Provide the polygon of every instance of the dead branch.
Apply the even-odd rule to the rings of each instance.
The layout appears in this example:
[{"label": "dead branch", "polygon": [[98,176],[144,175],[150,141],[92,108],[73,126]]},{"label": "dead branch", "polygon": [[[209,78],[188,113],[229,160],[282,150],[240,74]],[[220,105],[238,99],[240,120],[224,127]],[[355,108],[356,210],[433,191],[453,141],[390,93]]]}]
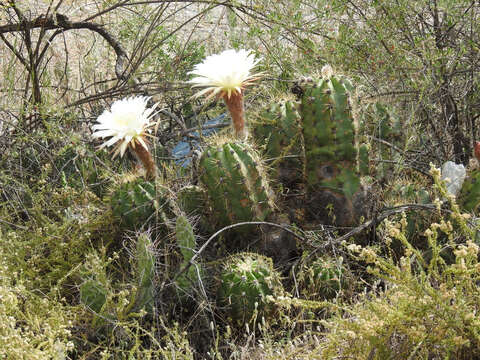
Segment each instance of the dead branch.
[{"label": "dead branch", "polygon": [[24,18],[20,22],[13,24],[0,25],[0,34],[24,31],[26,29],[32,29],[37,28],[45,30],[60,30],[60,33],[64,31],[78,29],[84,29],[96,32],[105,39],[115,52],[117,57],[115,68],[115,72],[118,79],[125,81],[129,78],[128,77],[124,68],[125,64],[128,59],[127,54],[119,42],[100,24],[86,21],[74,22],[69,20],[67,16],[58,13],[53,15],[41,15],[31,21]]}]

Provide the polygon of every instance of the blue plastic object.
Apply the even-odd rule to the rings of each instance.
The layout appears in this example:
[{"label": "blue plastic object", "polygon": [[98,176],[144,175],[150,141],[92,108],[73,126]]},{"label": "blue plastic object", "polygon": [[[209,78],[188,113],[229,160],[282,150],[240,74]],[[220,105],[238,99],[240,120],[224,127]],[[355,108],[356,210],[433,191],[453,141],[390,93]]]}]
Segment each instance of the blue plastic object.
[{"label": "blue plastic object", "polygon": [[[176,164],[181,166],[185,168],[191,164],[192,158],[192,147],[198,149],[199,147],[199,141],[190,138],[184,137],[178,142],[172,150],[172,155],[175,160]],[[218,130],[226,125],[229,125],[225,121],[226,113],[224,113],[212,119],[207,121],[204,126],[213,126],[206,129],[202,129],[202,136],[206,137],[215,134]],[[196,131],[191,134],[197,138],[199,138],[199,133],[200,132]],[[217,127],[211,125],[219,125]]]}]

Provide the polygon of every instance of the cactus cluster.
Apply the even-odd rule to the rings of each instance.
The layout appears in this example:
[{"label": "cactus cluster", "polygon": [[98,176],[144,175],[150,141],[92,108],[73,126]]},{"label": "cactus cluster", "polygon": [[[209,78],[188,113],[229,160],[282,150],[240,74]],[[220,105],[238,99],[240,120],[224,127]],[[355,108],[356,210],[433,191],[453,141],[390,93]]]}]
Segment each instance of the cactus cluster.
[{"label": "cactus cluster", "polygon": [[[242,126],[236,127],[236,137],[216,136],[210,139],[196,165],[192,179],[199,181],[177,189],[175,198],[157,179],[145,180],[139,177],[132,177],[118,184],[111,194],[110,201],[113,213],[125,228],[136,230],[164,223],[175,223],[174,232],[177,251],[171,252],[182,259],[171,268],[182,270],[190,266],[196,250],[196,236],[185,214],[200,216],[200,228],[209,231],[237,223],[282,218],[274,212],[283,205],[287,211],[308,208],[314,212],[321,212],[333,204],[337,224],[352,224],[355,197],[360,191],[360,177],[368,171],[368,147],[357,144],[355,123],[350,106],[351,84],[341,76],[328,75],[316,83],[307,84],[298,101],[287,100],[273,106],[261,114],[260,120],[252,130],[254,141],[250,143]],[[284,294],[280,276],[274,269],[272,259],[256,253],[239,253],[226,259],[218,273],[216,293],[218,305],[229,324],[242,326],[262,317],[267,317],[273,313],[274,308],[270,300]],[[341,263],[324,257],[310,265],[299,278],[305,289],[314,293],[314,300],[332,298],[342,287],[343,268]],[[123,315],[143,309],[150,311],[154,295],[153,281],[155,258],[150,252],[149,237],[139,236],[137,243],[136,291]],[[192,298],[192,289],[206,274],[200,265],[194,264],[188,270],[172,278],[182,304],[185,294]],[[99,312],[103,311],[107,296],[97,282],[87,280],[80,289],[82,302]],[[288,199],[277,207],[269,179],[271,174],[282,187],[282,193],[295,193],[300,201],[289,204]],[[251,227],[236,228],[234,239],[241,241],[243,247],[246,234],[251,232]],[[269,161],[270,171],[266,171],[265,160]],[[264,150],[262,159],[256,149]],[[345,215],[338,209],[345,209]]]},{"label": "cactus cluster", "polygon": [[200,171],[200,180],[206,189],[213,216],[219,226],[225,226],[237,222],[259,220],[265,220],[274,209],[273,196],[260,160],[257,154],[248,144],[240,142],[230,142],[226,141],[215,146],[210,146],[204,151],[199,163]]},{"label": "cactus cluster", "polygon": [[219,306],[226,311],[229,322],[235,325],[241,325],[249,323],[256,314],[258,318],[265,315],[272,309],[267,300],[267,295],[277,296],[282,294],[283,290],[278,273],[273,268],[272,260],[256,253],[242,253],[233,256],[225,261],[220,277],[220,282],[217,295]]}]

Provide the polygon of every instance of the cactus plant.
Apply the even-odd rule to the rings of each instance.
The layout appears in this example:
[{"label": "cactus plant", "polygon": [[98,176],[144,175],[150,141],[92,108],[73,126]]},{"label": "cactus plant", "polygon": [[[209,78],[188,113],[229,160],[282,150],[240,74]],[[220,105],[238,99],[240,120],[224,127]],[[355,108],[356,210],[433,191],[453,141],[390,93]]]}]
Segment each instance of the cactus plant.
[{"label": "cactus plant", "polygon": [[298,109],[302,122],[305,167],[304,174],[305,192],[304,211],[306,219],[343,226],[351,225],[360,218],[366,215],[365,211],[368,207],[357,209],[354,205],[364,198],[360,180],[362,175],[369,172],[368,149],[367,145],[358,146],[356,139],[356,128],[353,114],[350,105],[350,98],[354,89],[348,80],[333,73],[332,67],[326,66],[322,69],[322,78],[319,82],[309,81],[296,93],[300,96]]},{"label": "cactus plant", "polygon": [[267,295],[277,296],[282,294],[283,290],[278,273],[273,269],[273,265],[271,259],[258,254],[250,253],[242,253],[233,256],[225,261],[220,278],[220,283],[218,291],[218,301],[220,306],[225,308],[228,320],[233,324],[241,326],[252,321],[256,313],[260,316],[266,316],[272,310],[266,299]]},{"label": "cactus plant", "polygon": [[102,276],[97,273],[91,273],[88,278],[79,288],[81,303],[100,316],[95,316],[93,320],[93,326],[100,326],[106,325],[104,320],[108,318],[112,320],[125,319],[129,317],[143,309],[150,313],[153,311],[153,303],[155,287],[154,279],[155,275],[155,255],[152,249],[153,245],[148,233],[142,233],[137,236],[134,251],[134,260],[135,258],[133,286],[130,285],[127,292],[122,295],[126,302],[121,300],[113,301],[117,296],[108,296],[109,292],[113,292],[110,281],[106,275]]},{"label": "cactus plant", "polygon": [[[177,244],[183,257],[183,261],[180,267],[182,270],[190,261],[195,253],[196,241],[192,226],[185,216],[179,216],[176,220],[176,234]],[[197,274],[197,270],[195,266],[190,266],[186,272],[180,275],[177,279],[177,284],[184,293],[187,293],[198,277]]]},{"label": "cactus plant", "polygon": [[237,222],[257,220],[263,220],[273,211],[273,196],[266,179],[266,175],[259,158],[255,151],[247,144],[239,142],[220,141],[216,146],[210,146],[204,151],[199,163],[201,171],[200,181],[206,188],[210,204],[214,210],[213,214],[219,226],[225,226]]},{"label": "cactus plant", "polygon": [[167,194],[167,188],[157,183],[151,181],[147,181],[140,177],[134,176],[126,176],[124,180],[114,189],[110,197],[110,202],[114,216],[119,219],[121,224],[126,228],[131,230],[140,229],[146,224],[151,223],[157,218],[163,223],[168,223],[169,219],[174,216],[174,207]]},{"label": "cactus plant", "polygon": [[154,288],[155,264],[155,255],[152,249],[153,245],[149,235],[146,233],[142,233],[137,238],[135,259],[136,257],[135,276],[137,290],[132,310],[137,311],[143,308],[147,311],[151,313],[153,308]]},{"label": "cactus plant", "polygon": [[254,128],[254,133],[255,141],[263,151],[263,155],[268,162],[270,168],[274,170],[273,175],[282,185],[287,193],[303,192],[303,168],[304,164],[303,157],[303,140],[299,116],[296,102],[289,100],[284,100],[274,104],[265,111],[260,114],[257,122]]},{"label": "cactus plant", "polygon": [[92,279],[88,279],[81,285],[79,289],[80,295],[80,300],[83,304],[96,313],[100,313],[107,299],[107,291],[103,285],[99,282]]},{"label": "cactus plant", "polygon": [[180,208],[184,213],[198,215],[203,213],[205,205],[206,194],[204,190],[200,187],[196,185],[188,185],[179,189],[177,197],[177,202]]},{"label": "cactus plant", "polygon": [[254,135],[256,140],[265,150],[264,154],[268,159],[272,159],[274,163],[283,161],[283,156],[290,153],[292,148],[298,148],[298,144],[301,137],[301,130],[299,122],[299,115],[296,108],[296,102],[289,100],[285,100],[274,104],[260,114],[258,122],[254,128]]},{"label": "cactus plant", "polygon": [[[306,176],[307,191],[312,192],[321,189],[328,189],[344,195],[350,200],[359,187],[360,183],[357,167],[357,148],[355,142],[355,125],[349,103],[349,95],[353,89],[351,84],[346,79],[336,76],[331,76],[322,79],[315,85],[306,87],[301,99],[300,112],[303,123],[303,132],[305,148]],[[329,171],[320,171],[327,166]]]},{"label": "cactus plant", "polygon": [[480,203],[480,170],[476,169],[471,172],[465,180],[462,186],[459,196],[459,203],[464,210],[468,212],[473,211],[478,214]]},{"label": "cactus plant", "polygon": [[302,267],[299,272],[298,279],[298,285],[300,289],[301,295],[305,297],[309,300],[326,300],[335,297],[336,295],[341,289],[344,282],[343,279],[345,270],[343,266],[343,258],[334,259],[329,257],[323,257],[317,259],[310,264]]}]

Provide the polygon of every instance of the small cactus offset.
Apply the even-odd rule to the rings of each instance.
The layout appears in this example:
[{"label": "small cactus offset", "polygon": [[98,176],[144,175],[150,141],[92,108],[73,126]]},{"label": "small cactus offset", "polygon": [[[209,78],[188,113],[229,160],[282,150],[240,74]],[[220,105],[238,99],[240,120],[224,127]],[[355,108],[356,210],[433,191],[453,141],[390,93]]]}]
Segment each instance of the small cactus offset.
[{"label": "small cactus offset", "polygon": [[153,245],[149,235],[147,233],[143,233],[138,236],[135,251],[136,264],[135,269],[135,278],[137,290],[132,310],[134,311],[138,311],[144,308],[147,312],[151,313],[153,308],[154,291],[155,263],[155,255],[153,251]]},{"label": "small cactus offset", "polygon": [[459,196],[459,203],[463,210],[470,212],[472,211],[478,214],[480,207],[480,170],[476,169],[471,172],[465,180],[462,186]]},{"label": "small cactus offset", "polygon": [[163,186],[151,181],[144,180],[143,178],[134,176],[128,177],[114,189],[110,197],[110,202],[114,216],[119,219],[121,225],[128,229],[133,230],[141,229],[158,219],[163,223],[167,223],[169,219],[173,217],[174,212],[172,204],[167,194],[167,189]]},{"label": "small cactus offset", "polygon": [[252,321],[256,314],[259,319],[263,316],[267,316],[271,309],[267,301],[266,297],[270,295],[275,297],[283,294],[283,288],[281,283],[279,274],[273,269],[273,265],[271,259],[258,254],[250,253],[242,253],[233,256],[225,261],[220,278],[220,283],[218,291],[218,299],[219,305],[225,309],[228,319],[232,324],[241,326]]},{"label": "small cactus offset", "polygon": [[[386,178],[391,176],[395,166],[395,161],[400,156],[399,149],[403,148],[402,139],[402,126],[400,120],[390,108],[378,102],[376,103],[367,105],[361,115],[361,123],[360,127],[363,132],[372,134],[378,140],[371,144],[373,145],[379,161],[376,166],[376,177]],[[361,161],[361,153],[360,160]]]},{"label": "small cactus offset", "polygon": [[[195,254],[196,240],[191,224],[185,216],[178,216],[176,222],[176,234],[177,244],[183,257],[183,261],[179,268],[181,269],[185,268]],[[188,292],[188,291],[198,278],[197,273],[197,268],[192,264],[185,273],[181,274],[177,279],[177,284],[184,292]]]},{"label": "small cactus offset", "polygon": [[309,300],[326,300],[335,297],[342,288],[344,281],[343,279],[345,270],[343,266],[343,258],[334,259],[329,257],[323,257],[317,259],[312,263],[301,268],[298,277],[298,281],[301,294]]},{"label": "small cactus offset", "polygon": [[353,89],[352,85],[345,79],[335,75],[327,74],[317,84],[306,86],[301,98],[300,113],[303,123],[303,132],[305,148],[306,174],[306,183],[308,193],[320,189],[327,189],[342,194],[351,199],[360,186],[359,173],[357,169],[357,157],[358,151],[355,141],[355,124],[349,102],[349,96]]},{"label": "small cactus offset", "polygon": [[218,225],[224,226],[243,221],[264,220],[273,210],[273,196],[266,178],[266,175],[259,158],[255,151],[247,144],[239,142],[220,141],[216,146],[209,146],[204,152],[199,163],[200,173],[200,181],[206,188],[213,215]]}]

